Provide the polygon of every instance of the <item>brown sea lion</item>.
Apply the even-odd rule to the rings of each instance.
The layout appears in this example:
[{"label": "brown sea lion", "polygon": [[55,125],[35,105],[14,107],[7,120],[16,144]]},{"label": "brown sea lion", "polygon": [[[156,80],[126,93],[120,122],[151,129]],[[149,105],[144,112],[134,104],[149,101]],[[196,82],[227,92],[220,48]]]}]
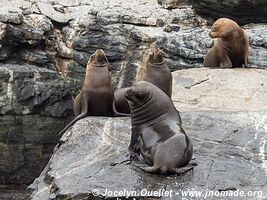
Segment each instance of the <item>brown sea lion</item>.
[{"label": "brown sea lion", "polygon": [[73,108],[75,116],[76,116],[59,134],[63,133],[76,122],[86,116],[105,116],[109,117],[116,116],[129,116],[120,113],[116,111],[114,103],[114,95],[113,91],[110,77],[109,72],[109,64],[106,56],[103,50],[99,49],[93,54],[92,54],[87,64],[85,77],[83,85],[81,90],[74,100],[73,104]]},{"label": "brown sea lion", "polygon": [[121,113],[130,114],[130,108],[127,100],[125,96],[125,92],[130,88],[128,86],[127,88],[123,88],[119,89],[114,92],[115,103],[115,107],[117,111]]},{"label": "brown sea lion", "polygon": [[171,98],[172,94],[172,76],[171,72],[164,59],[165,53],[161,50],[158,48],[154,48],[150,54],[149,53],[144,67],[140,65],[137,70],[136,79],[136,81],[147,81],[153,84],[159,88],[163,91]]},{"label": "brown sea lion", "polygon": [[129,150],[133,157],[139,157],[140,153],[148,164],[153,166],[142,168],[145,172],[163,174],[180,174],[192,168],[193,167],[185,167],[192,158],[193,148],[191,141],[186,134],[182,127],[182,122],[179,114],[170,98],[161,90],[149,82],[143,81],[138,81],[131,88],[126,91],[125,95],[129,103],[131,111],[132,127],[132,132]]},{"label": "brown sea lion", "polygon": [[[137,70],[136,80],[139,81],[147,81],[153,84],[159,88],[163,91],[171,98],[172,92],[172,76],[171,72],[169,68],[166,64],[164,60],[165,53],[161,50],[159,48],[155,48],[148,54],[144,67],[140,65]],[[130,114],[130,108],[124,94],[127,89],[128,88],[123,88],[115,91],[114,95],[115,97],[115,102],[116,100],[115,106],[118,112]]]},{"label": "brown sea lion", "polygon": [[213,46],[208,52],[207,56],[204,60],[204,67],[221,67],[225,68],[238,67],[247,67],[248,59],[249,46],[248,37],[244,30],[243,31],[238,24],[232,20],[225,18],[219,18],[213,25],[209,34],[210,38],[215,38]]}]

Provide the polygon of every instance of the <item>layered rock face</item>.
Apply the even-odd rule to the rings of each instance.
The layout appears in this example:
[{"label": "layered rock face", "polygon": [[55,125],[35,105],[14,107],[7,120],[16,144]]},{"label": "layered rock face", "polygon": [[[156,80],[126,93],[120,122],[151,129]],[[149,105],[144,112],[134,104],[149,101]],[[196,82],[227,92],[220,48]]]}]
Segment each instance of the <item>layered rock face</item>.
[{"label": "layered rock face", "polygon": [[[194,147],[194,154],[192,162],[198,163],[192,171],[180,176],[167,176],[152,175],[144,172],[139,168],[145,165],[143,158],[132,162],[121,162],[126,158],[130,137],[130,118],[100,118],[88,117],[77,122],[70,131],[65,133],[55,151],[53,156],[39,178],[28,188],[32,193],[31,199],[35,200],[62,199],[74,200],[89,199],[101,199],[112,198],[127,199],[125,191],[137,193],[130,193],[131,198],[142,199],[203,199],[207,191],[212,191],[204,198],[211,199],[236,199],[236,197],[219,194],[221,192],[235,192],[242,191],[246,195],[241,198],[247,200],[267,198],[267,163],[266,156],[267,148],[266,143],[267,137],[267,107],[266,100],[267,88],[265,84],[267,80],[267,71],[251,69],[222,70],[201,68],[177,71],[173,73],[173,100],[178,110],[180,110],[184,129],[192,140]],[[189,191],[204,191],[201,196],[191,196],[185,193]],[[151,191],[168,191],[158,196],[156,194],[152,195]],[[254,196],[248,191],[255,191]],[[216,192],[217,196],[211,194]],[[121,191],[120,196],[117,192]],[[146,191],[150,191],[149,195]]]},{"label": "layered rock face", "polygon": [[193,8],[196,9],[197,13],[211,17],[217,19],[221,17],[227,17],[232,19],[241,24],[254,23],[266,23],[267,21],[266,12],[267,14],[267,2],[264,0],[223,0],[225,1],[217,0],[193,0]]},{"label": "layered rock face", "polygon": [[[144,53],[150,48],[155,45],[165,51],[168,56],[167,61],[172,71],[179,69],[201,67],[205,55],[212,44],[212,40],[208,37],[209,21],[203,19],[196,14],[187,1],[127,0],[68,0],[64,1],[58,0],[43,1],[39,0],[1,0],[0,5],[0,120],[0,144],[2,155],[0,152],[0,183],[6,185],[13,184],[15,189],[18,185],[27,185],[39,174],[58,140],[57,132],[69,121],[72,116],[71,105],[73,96],[78,93],[83,81],[86,63],[91,53],[100,48],[106,52],[111,65],[110,70],[114,88],[128,86],[133,82],[137,67],[143,60]],[[266,34],[267,26],[262,24],[256,24],[243,26],[249,36],[250,44],[249,65],[267,68],[267,38]],[[164,6],[174,2],[177,8],[169,10]],[[177,1],[183,3],[178,5]],[[1,195],[0,199],[5,199]]]},{"label": "layered rock face", "polygon": [[72,100],[70,94],[70,89],[62,78],[60,78],[56,72],[45,68],[40,68],[30,65],[2,64],[0,66],[0,145],[1,152],[0,157],[0,185],[12,186],[12,188],[21,187],[30,184],[35,177],[40,173],[50,157],[54,147],[58,140],[57,132],[64,127],[72,111]]},{"label": "layered rock face", "polygon": [[[173,2],[177,4],[178,8],[170,10],[165,9],[155,0],[124,1],[120,0],[104,1],[91,0],[63,1],[50,0],[45,2],[36,0],[28,1],[21,0],[8,3],[1,1],[0,26],[0,58],[2,62],[30,63],[57,71],[64,76],[82,80],[84,75],[84,69],[91,53],[100,48],[105,50],[110,61],[112,78],[114,85],[119,83],[119,87],[128,85],[133,81],[136,65],[143,61],[144,52],[152,46],[156,45],[166,51],[169,57],[168,61],[171,65],[172,70],[202,66],[203,59],[211,45],[213,41],[208,36],[209,22],[196,15],[187,1],[163,1],[159,3],[163,5]],[[251,47],[248,64],[266,68],[267,64],[264,59],[267,54],[265,26],[245,26],[245,30],[249,33]],[[220,9],[224,11],[229,9]]]}]

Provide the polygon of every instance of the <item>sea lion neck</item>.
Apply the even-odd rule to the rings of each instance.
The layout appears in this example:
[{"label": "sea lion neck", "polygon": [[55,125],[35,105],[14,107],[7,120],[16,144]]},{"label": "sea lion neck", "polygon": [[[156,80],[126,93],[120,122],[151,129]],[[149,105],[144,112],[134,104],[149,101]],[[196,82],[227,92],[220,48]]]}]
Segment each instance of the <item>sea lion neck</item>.
[{"label": "sea lion neck", "polygon": [[[168,107],[166,107],[163,109],[160,101],[157,101],[157,99],[153,94],[146,103],[141,106],[137,107],[132,107],[131,110],[132,126],[138,126],[150,124],[165,118],[168,114]],[[159,109],[156,107],[160,107]]]},{"label": "sea lion neck", "polygon": [[156,67],[154,68],[161,67],[164,63],[165,65],[165,63],[164,59],[162,62],[156,63],[147,62],[147,67]]}]

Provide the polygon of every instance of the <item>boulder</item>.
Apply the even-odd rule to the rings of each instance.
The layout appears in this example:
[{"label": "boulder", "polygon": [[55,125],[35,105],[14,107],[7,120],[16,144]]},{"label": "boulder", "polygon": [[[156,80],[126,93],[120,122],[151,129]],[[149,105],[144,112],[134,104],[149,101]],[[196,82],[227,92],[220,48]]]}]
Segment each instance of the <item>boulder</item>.
[{"label": "boulder", "polygon": [[223,0],[225,1],[217,0],[193,0],[193,7],[196,11],[198,13],[216,19],[223,17],[226,17],[234,20],[238,23],[240,24],[257,23],[266,23],[267,21],[266,15],[267,11],[267,2],[264,0]]},{"label": "boulder", "polygon": [[187,4],[187,0],[158,0],[158,3],[165,8],[169,9],[173,9],[178,7],[181,6],[185,5],[186,2]]},{"label": "boulder", "polygon": [[[122,162],[126,156],[130,138],[130,118],[118,118],[88,117],[79,121],[68,131],[62,137],[45,169],[28,189],[32,194],[30,199],[37,200],[60,199],[64,198],[69,200],[118,198],[126,200],[127,192],[134,191],[128,196],[138,199],[176,199],[180,198],[199,199],[195,196],[189,196],[188,191],[209,191],[208,199],[213,199],[215,194],[220,195],[226,192],[230,193],[242,191],[246,194],[250,194],[249,191],[257,191],[253,197],[262,199],[267,198],[266,194],[267,186],[266,138],[267,108],[263,101],[266,97],[267,88],[263,85],[267,80],[267,71],[255,69],[235,69],[223,70],[202,68],[200,69],[182,70],[173,73],[173,99],[178,110],[180,110],[184,129],[192,140],[194,147],[194,154],[192,162],[198,163],[194,170],[180,176],[175,175],[169,176],[151,175],[142,171],[140,167],[146,165],[142,158],[132,162]],[[220,199],[233,199],[228,196],[220,196]],[[190,101],[183,101],[182,96],[188,97]],[[248,200],[252,198],[247,196],[242,198]]]}]

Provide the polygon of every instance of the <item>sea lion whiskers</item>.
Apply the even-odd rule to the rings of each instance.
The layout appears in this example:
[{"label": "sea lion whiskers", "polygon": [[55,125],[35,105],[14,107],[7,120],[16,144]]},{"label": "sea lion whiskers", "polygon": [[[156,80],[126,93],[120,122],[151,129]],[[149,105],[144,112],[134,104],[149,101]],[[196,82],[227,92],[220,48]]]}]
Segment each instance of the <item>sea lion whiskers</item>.
[{"label": "sea lion whiskers", "polygon": [[214,43],[211,49],[209,50],[207,55],[204,60],[204,67],[222,67],[226,68],[233,67],[239,67],[246,66],[248,58],[249,47],[249,43],[247,35],[237,23],[232,20],[225,18],[219,18],[213,25],[209,34],[210,38],[215,38]]}]

